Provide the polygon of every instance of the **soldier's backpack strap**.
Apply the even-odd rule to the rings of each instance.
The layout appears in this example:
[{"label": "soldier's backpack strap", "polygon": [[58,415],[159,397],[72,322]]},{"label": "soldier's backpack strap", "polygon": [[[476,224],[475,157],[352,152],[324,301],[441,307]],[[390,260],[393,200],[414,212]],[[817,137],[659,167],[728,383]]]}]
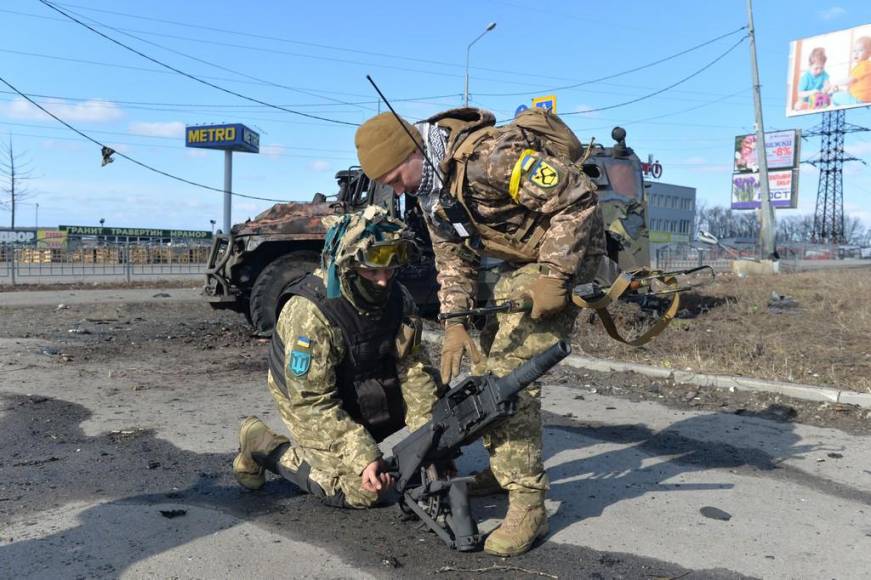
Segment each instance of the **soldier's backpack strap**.
[{"label": "soldier's backpack strap", "polygon": [[450,192],[451,196],[458,201],[475,228],[480,234],[480,242],[487,251],[496,257],[510,261],[522,263],[536,261],[538,254],[537,250],[546,232],[545,223],[547,218],[528,211],[526,217],[513,234],[509,235],[473,220],[470,216],[465,198],[464,187],[467,162],[480,142],[485,139],[497,135],[501,129],[496,127],[487,127],[471,133],[458,145],[447,160],[449,166],[444,168],[453,173]]},{"label": "soldier's backpack strap", "polygon": [[[630,340],[623,338],[619,332],[607,308],[613,302],[619,299],[630,287],[638,272],[622,272],[612,284],[607,293],[595,299],[587,300],[572,292],[572,302],[580,308],[589,308],[594,310],[599,317],[606,331],[611,338],[625,344],[632,346],[640,346],[650,341],[664,330],[676,315],[679,308],[679,294],[676,290],[673,295],[671,303],[659,320],[649,329],[637,338]],[[662,281],[674,290],[678,287],[677,279],[673,277],[667,277]]]}]

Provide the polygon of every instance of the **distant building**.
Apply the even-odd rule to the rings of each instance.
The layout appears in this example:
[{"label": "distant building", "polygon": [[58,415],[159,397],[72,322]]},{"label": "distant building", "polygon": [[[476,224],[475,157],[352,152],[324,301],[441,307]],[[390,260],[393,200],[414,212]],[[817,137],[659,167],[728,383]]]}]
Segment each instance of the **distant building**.
[{"label": "distant building", "polygon": [[650,234],[650,251],[651,259],[655,261],[658,251],[666,247],[676,250],[678,246],[688,246],[694,239],[693,226],[695,222],[696,200],[696,188],[682,186],[654,181],[647,181],[649,232]]}]

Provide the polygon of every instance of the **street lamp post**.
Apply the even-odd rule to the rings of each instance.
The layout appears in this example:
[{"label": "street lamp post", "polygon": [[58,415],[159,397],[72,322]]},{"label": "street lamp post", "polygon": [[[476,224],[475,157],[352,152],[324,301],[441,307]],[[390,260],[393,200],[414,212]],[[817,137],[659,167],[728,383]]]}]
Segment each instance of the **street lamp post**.
[{"label": "street lamp post", "polygon": [[216,221],[215,219],[210,219],[210,220],[212,235],[214,235],[215,231]]},{"label": "street lamp post", "polygon": [[38,219],[39,203],[35,203],[35,228],[38,229]]},{"label": "street lamp post", "polygon": [[464,97],[464,106],[469,107],[469,69],[470,51],[471,47],[487,33],[493,30],[496,26],[496,22],[492,22],[487,25],[484,31],[479,34],[472,42],[468,44],[466,53],[465,74]]}]

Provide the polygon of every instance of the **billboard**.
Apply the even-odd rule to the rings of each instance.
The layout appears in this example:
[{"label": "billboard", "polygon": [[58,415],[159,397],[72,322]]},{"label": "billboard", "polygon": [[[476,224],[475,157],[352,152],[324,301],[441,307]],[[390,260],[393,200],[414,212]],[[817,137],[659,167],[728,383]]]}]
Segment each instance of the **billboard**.
[{"label": "billboard", "polygon": [[232,124],[201,126],[186,126],[186,147],[217,149],[255,153],[259,153],[259,134],[244,125],[236,123]]},{"label": "billboard", "polygon": [[[798,195],[798,169],[768,171],[769,197],[772,207],[784,209],[797,209]],[[761,207],[759,173],[734,173],[732,177],[731,204],[731,209],[755,209]]]},{"label": "billboard", "polygon": [[68,232],[55,229],[39,229],[37,232],[37,247],[41,248],[58,249],[67,247],[68,236]]},{"label": "billboard", "polygon": [[179,239],[200,240],[208,240],[212,238],[212,232],[205,230],[190,230],[143,228],[130,228],[72,225],[59,225],[58,230],[74,236],[132,237],[141,238]]},{"label": "billboard", "polygon": [[[784,130],[784,131],[765,132],[765,141],[767,164],[769,170],[798,168],[800,151],[800,130]],[[733,172],[737,173],[758,172],[757,137],[755,133],[735,136],[734,147],[734,159]]]},{"label": "billboard", "polygon": [[791,42],[788,73],[786,113],[787,117],[860,107],[871,106],[871,23],[848,29],[802,39]]},{"label": "billboard", "polygon": [[17,228],[13,229],[9,228],[0,228],[0,244],[32,244],[36,241],[37,230],[34,228]]}]

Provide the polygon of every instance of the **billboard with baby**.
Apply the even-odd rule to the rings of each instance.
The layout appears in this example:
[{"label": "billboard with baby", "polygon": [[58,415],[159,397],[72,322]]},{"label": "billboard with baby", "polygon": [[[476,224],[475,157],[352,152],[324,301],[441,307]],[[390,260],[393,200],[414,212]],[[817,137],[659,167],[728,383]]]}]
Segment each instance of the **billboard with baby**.
[{"label": "billboard with baby", "polygon": [[786,114],[787,117],[860,107],[871,106],[871,24],[869,24],[790,42]]}]

